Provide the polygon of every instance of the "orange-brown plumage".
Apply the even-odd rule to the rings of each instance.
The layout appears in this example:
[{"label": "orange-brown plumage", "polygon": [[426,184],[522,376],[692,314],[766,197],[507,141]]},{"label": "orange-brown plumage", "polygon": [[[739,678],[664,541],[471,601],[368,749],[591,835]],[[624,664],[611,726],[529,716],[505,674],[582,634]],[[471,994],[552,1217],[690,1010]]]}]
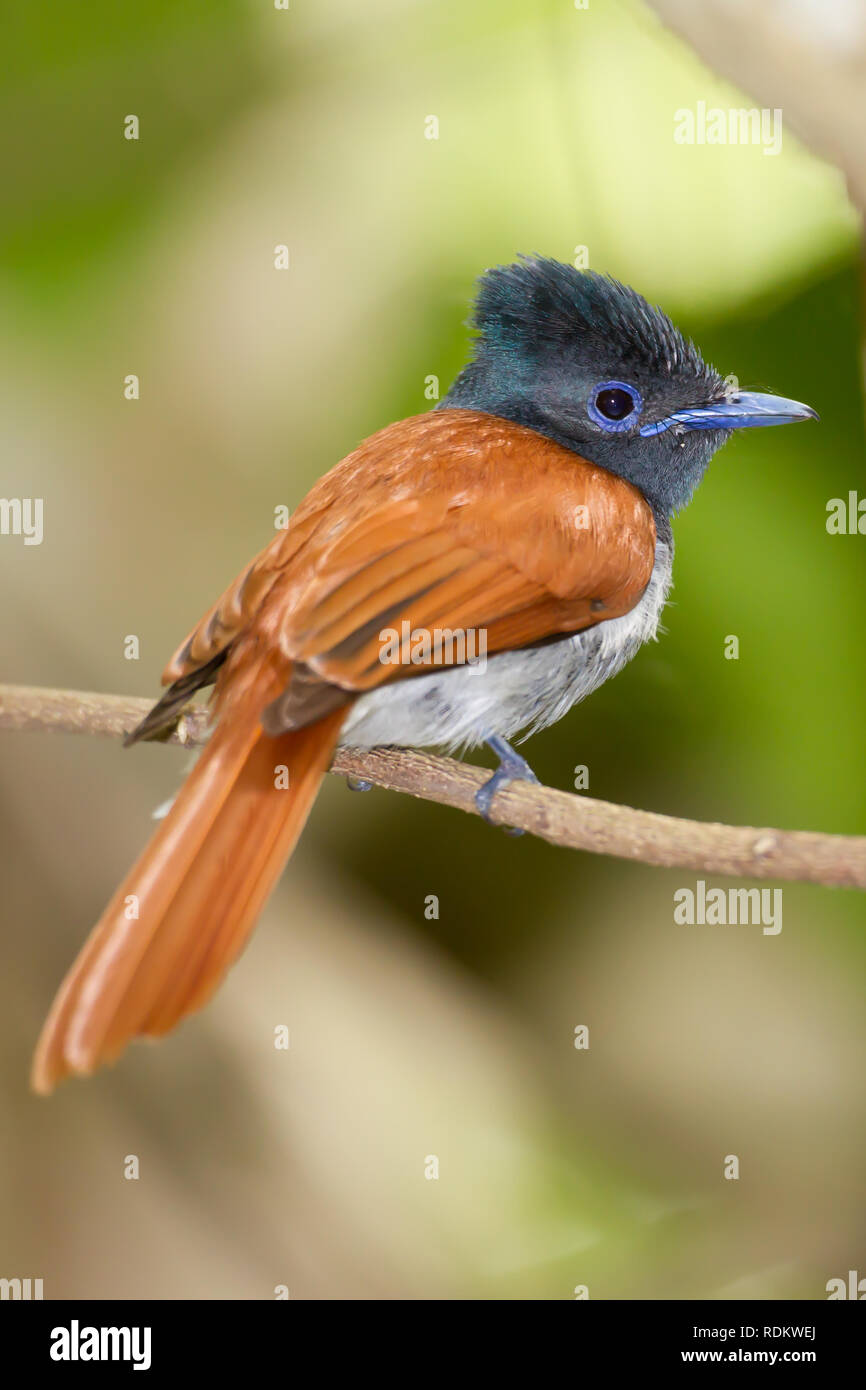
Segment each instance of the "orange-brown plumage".
[{"label": "orange-brown plumage", "polygon": [[[349,702],[357,693],[424,670],[424,664],[384,665],[379,659],[379,628],[408,620],[413,628],[484,628],[490,655],[575,631],[630,610],[647,585],[654,561],[655,529],[652,511],[635,487],[524,427],[470,410],[445,410],[394,424],[365,442],[315,486],[289,523],[218,601],[178,651],[164,674],[167,682],[189,678],[225,653],[213,695],[214,734],[163,824],[108,906],[63,985],[40,1038],[33,1069],[33,1086],[44,1092],[69,1073],[85,1073],[116,1057],[134,1035],[160,1035],[207,1000],[241,949],[300,832],[330,758]],[[292,673],[304,671],[295,730],[271,737],[261,729],[263,713],[294,688]],[[290,790],[275,789],[275,768],[289,767]],[[323,718],[321,691],[338,688]],[[138,899],[138,917],[128,915],[130,899]]]},{"label": "orange-brown plumage", "polygon": [[117,1057],[133,1036],[159,1036],[206,1002],[244,946],[264,902],[300,834],[338,738],[342,715],[339,711],[304,732],[269,738],[260,727],[260,711],[285,683],[287,670],[264,663],[231,704],[231,717],[222,719],[162,824],[105,909],[61,987],[39,1038],[31,1074],[32,1088],[45,1094],[69,1074],[86,1074]]},{"label": "orange-brown plumage", "polygon": [[488,653],[575,631],[628,611],[643,593],[653,567],[656,533],[652,510],[634,486],[533,431],[498,418],[467,410],[444,410],[403,420],[373,435],[314,486],[289,523],[224,594],[178,650],[163,675],[164,683],[174,682],[212,659],[242,632],[255,629],[293,661],[302,661],[323,678],[356,692],[384,681],[418,674],[425,664],[386,666],[379,662],[377,633],[349,658],[334,649],[368,624],[396,626],[406,619],[415,627],[486,627]]},{"label": "orange-brown plumage", "polygon": [[[100,919],[57,997],[37,1049],[32,1081],[39,1090],[115,1057],[134,1035],[159,1035],[206,1001],[243,945],[298,836],[338,740],[462,747],[489,742],[502,766],[475,798],[485,817],[502,778],[533,775],[506,740],[551,723],[618,671],[657,630],[672,572],[671,516],[688,502],[713,455],[732,430],[814,417],[812,409],[784,398],[732,392],[662,312],[630,289],[601,275],[535,256],[485,273],[475,302],[473,356],[437,410],[390,426],[367,440],[315,485],[288,524],[223,594],[178,650],[163,675],[170,687],[128,742],[169,729],[195,691],[213,683],[213,736],[166,819]],[[453,634],[482,633],[487,660],[479,670]],[[412,636],[420,632],[430,639],[419,653]]]}]

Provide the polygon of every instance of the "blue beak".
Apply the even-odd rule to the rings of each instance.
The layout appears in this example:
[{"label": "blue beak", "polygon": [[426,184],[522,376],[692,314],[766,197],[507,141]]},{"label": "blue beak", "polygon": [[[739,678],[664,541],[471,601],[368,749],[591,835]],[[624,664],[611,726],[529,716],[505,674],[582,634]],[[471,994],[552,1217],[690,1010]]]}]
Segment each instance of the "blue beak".
[{"label": "blue beak", "polygon": [[698,429],[702,430],[721,429],[729,430],[758,427],[789,423],[811,418],[818,419],[817,413],[810,406],[785,398],[761,393],[742,392],[725,399],[678,411],[661,421],[643,426],[640,431],[641,436],[647,437],[659,434],[676,425],[684,429]]}]

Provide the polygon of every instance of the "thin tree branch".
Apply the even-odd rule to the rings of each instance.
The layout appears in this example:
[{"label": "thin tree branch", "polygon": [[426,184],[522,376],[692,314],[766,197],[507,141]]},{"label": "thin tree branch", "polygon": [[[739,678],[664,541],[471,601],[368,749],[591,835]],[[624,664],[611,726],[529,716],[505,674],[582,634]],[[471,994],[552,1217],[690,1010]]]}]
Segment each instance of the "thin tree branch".
[{"label": "thin tree branch", "polygon": [[[634,809],[525,783],[513,783],[496,796],[492,816],[497,823],[519,828],[554,844],[661,866],[746,877],[807,881],[832,886],[866,888],[866,837],[759,828],[690,821]],[[422,752],[386,748],[367,750],[344,748],[337,751],[331,770],[342,776],[367,780],[379,786],[477,814],[473,795],[490,775],[487,770]],[[119,738],[133,728],[153,705],[151,701],[127,697],[0,685],[0,728],[79,733]],[[194,706],[182,716],[170,742],[193,746],[204,742],[208,717],[204,707]]]}]

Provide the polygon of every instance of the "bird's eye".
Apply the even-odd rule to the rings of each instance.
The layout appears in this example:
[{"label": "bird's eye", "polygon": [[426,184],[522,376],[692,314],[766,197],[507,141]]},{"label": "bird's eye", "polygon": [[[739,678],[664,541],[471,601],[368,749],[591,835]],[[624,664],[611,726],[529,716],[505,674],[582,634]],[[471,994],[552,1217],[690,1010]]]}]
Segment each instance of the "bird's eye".
[{"label": "bird's eye", "polygon": [[632,428],[641,412],[642,402],[639,392],[634,387],[619,381],[605,381],[593,388],[587,405],[588,413],[593,422],[608,432],[620,432]]},{"label": "bird's eye", "polygon": [[620,421],[633,410],[633,401],[629,392],[620,388],[610,388],[598,393],[595,403],[598,410],[607,420]]}]

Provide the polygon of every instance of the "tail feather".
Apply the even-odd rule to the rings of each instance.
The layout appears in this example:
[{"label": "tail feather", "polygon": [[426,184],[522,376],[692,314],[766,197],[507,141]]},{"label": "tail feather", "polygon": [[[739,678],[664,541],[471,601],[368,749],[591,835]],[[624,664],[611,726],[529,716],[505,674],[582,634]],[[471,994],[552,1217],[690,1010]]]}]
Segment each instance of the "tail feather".
[{"label": "tail feather", "polygon": [[[147,1019],[147,1032],[159,1035],[169,1031],[182,1016],[201,1007],[215,990],[224,972],[222,962],[239,934],[246,939],[297,841],[329,763],[344,715],[304,730],[271,738],[263,735],[249,757],[230,799],[226,802],[207,840],[207,859],[202,880],[189,876],[181,887],[168,917],[181,922],[194,913],[199,896],[208,903],[207,917],[195,941],[190,943],[169,988],[161,992]],[[274,787],[275,767],[283,765],[289,769],[289,791]],[[287,797],[291,804],[290,814],[284,813]]]},{"label": "tail feather", "polygon": [[[168,815],[108,905],[60,989],[37,1046],[31,1077],[34,1090],[45,1093],[68,1074],[87,1074],[102,1063],[114,1060],[135,1035],[160,1036],[207,1001],[245,944],[261,910],[299,836],[331,758],[345,714],[343,709],[300,731],[270,737],[260,728],[260,703],[219,724]],[[288,769],[287,789],[275,773],[282,765]]]}]

